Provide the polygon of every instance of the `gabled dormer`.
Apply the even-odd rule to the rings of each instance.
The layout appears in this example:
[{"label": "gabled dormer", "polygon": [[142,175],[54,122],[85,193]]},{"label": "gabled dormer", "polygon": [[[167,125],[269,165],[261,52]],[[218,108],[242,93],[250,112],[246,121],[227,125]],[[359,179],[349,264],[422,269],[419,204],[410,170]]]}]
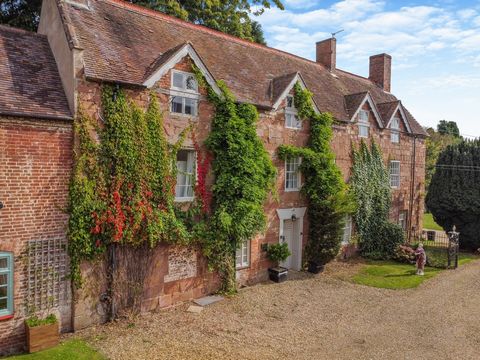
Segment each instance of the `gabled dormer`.
[{"label": "gabled dormer", "polygon": [[[275,78],[271,81],[271,85],[270,89],[272,102],[272,109],[277,110],[281,108],[282,104],[284,104],[285,118],[285,127],[291,129],[302,129],[302,121],[298,117],[298,112],[295,106],[294,95],[294,86],[298,83],[305,90],[307,87],[300,73],[297,72],[288,74]],[[319,111],[313,99],[312,99],[315,111],[318,113]]]},{"label": "gabled dormer", "polygon": [[378,108],[379,110],[385,125],[385,128],[390,130],[390,142],[396,144],[400,143],[401,136],[399,135],[402,133],[410,133],[412,132],[408,122],[406,114],[400,101],[396,100],[396,101],[378,104]]},{"label": "gabled dormer", "polygon": [[376,124],[379,128],[383,128],[383,124],[377,108],[369,92],[364,92],[360,93],[345,96],[345,107],[350,117],[349,121],[358,125],[358,136],[362,138],[370,138],[370,129],[373,124]]}]

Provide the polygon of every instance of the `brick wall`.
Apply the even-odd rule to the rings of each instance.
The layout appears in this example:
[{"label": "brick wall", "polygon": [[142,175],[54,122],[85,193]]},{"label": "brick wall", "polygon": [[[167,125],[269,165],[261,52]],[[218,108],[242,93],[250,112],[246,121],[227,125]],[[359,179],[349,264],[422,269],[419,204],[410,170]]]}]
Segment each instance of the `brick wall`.
[{"label": "brick wall", "polygon": [[[275,243],[279,242],[280,221],[277,214],[277,209],[286,209],[307,207],[307,200],[298,192],[285,192],[285,162],[277,158],[277,147],[282,144],[306,146],[309,136],[309,124],[306,120],[300,130],[285,129],[284,103],[277,112],[261,112],[256,132],[262,139],[278,170],[277,185],[278,198],[270,198],[265,205],[267,220],[267,230],[251,241],[250,266],[237,272],[237,280],[243,284],[250,284],[266,279],[268,267],[273,265],[267,258],[261,247],[263,243]],[[151,310],[172,305],[179,301],[188,300],[214,291],[218,280],[208,273],[205,261],[199,250],[183,248],[161,244],[154,251],[151,274],[145,281],[143,311]],[[154,88],[164,115],[164,126],[169,141],[174,144],[182,130],[192,123],[198,144],[203,144],[210,130],[213,108],[206,100],[205,90],[201,89],[198,117],[190,117],[169,113],[169,92],[171,75],[169,71],[157,84]],[[401,161],[401,187],[395,191],[391,218],[397,223],[399,210],[409,210],[412,144],[412,138],[402,132],[400,144],[390,143],[390,130],[381,130],[371,114],[370,139],[381,145],[386,163],[389,158]],[[100,295],[106,288],[101,279],[101,271],[92,270],[97,264],[86,264],[82,267],[84,275],[94,284],[79,291],[75,312],[75,328],[81,328],[105,319],[105,309],[101,306]],[[334,138],[332,144],[338,163],[347,181],[350,175],[352,146],[360,143],[357,124],[340,124],[334,126]],[[101,101],[101,86],[96,83],[79,80],[78,92],[80,103],[87,112],[98,120],[99,108]],[[423,192],[424,156],[424,147],[423,140],[417,140],[417,158],[416,163],[414,220],[418,224],[424,203],[420,199]],[[149,91],[138,89],[128,89],[127,94],[142,108],[146,108],[149,98]],[[190,62],[186,60],[176,65],[175,70],[191,71]],[[308,222],[305,216],[303,226],[302,247],[307,243]],[[188,136],[183,146],[192,147],[191,140]],[[370,110],[366,104],[365,109]]]},{"label": "brick wall", "polygon": [[[25,343],[24,322],[24,299],[27,293],[24,252],[27,241],[54,238],[64,238],[68,218],[64,210],[67,204],[68,186],[72,163],[72,133],[71,124],[51,121],[0,117],[0,196],[0,200],[6,205],[0,212],[0,251],[13,252],[15,261],[14,286],[14,317],[0,322],[0,354],[24,349]],[[61,309],[53,309],[60,318],[62,329],[70,328],[70,305]]]}]

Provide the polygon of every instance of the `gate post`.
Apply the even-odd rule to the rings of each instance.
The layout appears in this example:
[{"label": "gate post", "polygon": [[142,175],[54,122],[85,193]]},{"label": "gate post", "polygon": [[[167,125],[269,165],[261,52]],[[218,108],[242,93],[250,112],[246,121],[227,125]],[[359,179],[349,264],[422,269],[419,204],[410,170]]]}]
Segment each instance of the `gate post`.
[{"label": "gate post", "polygon": [[453,256],[455,261],[454,264],[455,270],[458,266],[458,262],[459,242],[459,237],[460,233],[456,232],[456,227],[454,224],[452,231],[448,232],[449,241],[448,252],[448,268],[452,267],[451,266],[452,258]]}]

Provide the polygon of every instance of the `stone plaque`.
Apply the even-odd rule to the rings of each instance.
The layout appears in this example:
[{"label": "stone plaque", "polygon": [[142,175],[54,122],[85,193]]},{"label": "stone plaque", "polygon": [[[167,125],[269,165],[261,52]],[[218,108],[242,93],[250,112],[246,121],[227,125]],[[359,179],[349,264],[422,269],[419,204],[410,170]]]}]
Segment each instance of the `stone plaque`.
[{"label": "stone plaque", "polygon": [[197,274],[197,256],[195,250],[187,247],[171,247],[168,252],[168,274],[164,276],[164,282],[169,282],[195,277]]}]

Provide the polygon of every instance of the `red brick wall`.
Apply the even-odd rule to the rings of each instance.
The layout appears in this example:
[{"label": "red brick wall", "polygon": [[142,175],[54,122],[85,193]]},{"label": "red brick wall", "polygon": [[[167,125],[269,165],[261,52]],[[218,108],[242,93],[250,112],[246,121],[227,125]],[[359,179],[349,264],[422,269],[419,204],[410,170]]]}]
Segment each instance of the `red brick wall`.
[{"label": "red brick wall", "polygon": [[[284,105],[276,112],[261,112],[256,132],[262,139],[278,170],[277,185],[278,198],[270,198],[265,207],[268,222],[266,232],[251,241],[250,266],[238,272],[238,280],[242,283],[254,283],[265,279],[267,275],[266,269],[272,265],[261,248],[262,243],[278,243],[279,237],[280,221],[277,214],[277,209],[284,209],[306,207],[308,201],[298,192],[284,192],[285,173],[284,162],[277,157],[277,147],[282,144],[291,144],[297,146],[306,146],[309,136],[309,122],[305,121],[301,130],[285,129]],[[215,289],[215,280],[207,271],[205,261],[199,252],[187,256],[195,265],[196,275],[176,280],[172,276],[169,266],[175,267],[177,262],[186,262],[184,249],[166,245],[159,245],[155,251],[151,274],[146,282],[145,291],[144,311],[171,305],[179,301],[187,300],[207,293]],[[169,92],[171,75],[169,71],[157,84],[154,89],[159,99],[161,108],[164,112],[164,127],[170,143],[176,142],[181,131],[193,123],[197,141],[202,144],[208,135],[213,108],[206,100],[204,88],[201,92],[201,100],[199,106],[199,116],[194,118],[169,113]],[[400,145],[390,143],[390,130],[381,130],[371,114],[370,140],[376,141],[382,148],[386,162],[390,157],[401,160],[401,187],[394,192],[394,207],[392,211],[392,221],[398,221],[398,210],[408,210],[410,182],[412,138],[402,132]],[[99,296],[104,290],[104,284],[98,278],[90,289],[83,289],[78,293],[79,301],[76,306],[76,328],[87,326],[93,322],[98,322],[104,319],[103,311],[99,305]],[[350,153],[353,145],[359,145],[358,128],[356,124],[335,125],[332,146],[337,156],[337,163],[348,181],[351,165]],[[99,107],[101,100],[100,84],[80,80],[78,89],[80,102],[89,113],[98,119]],[[423,191],[424,157],[424,147],[423,140],[418,140],[417,158],[415,220],[423,208],[423,201],[418,200]],[[148,102],[149,91],[130,89],[127,94],[139,105],[145,109]],[[91,279],[93,274],[100,274],[92,269],[92,265],[84,264],[83,271]],[[307,216],[305,217],[303,227],[303,245],[307,242],[308,226]],[[174,68],[185,71],[190,71],[190,62],[183,61]],[[191,148],[192,144],[188,136],[184,145]],[[367,104],[364,109],[369,109]]]},{"label": "red brick wall", "polygon": [[[0,354],[23,349],[25,345],[24,320],[24,299],[26,292],[24,265],[22,255],[27,241],[52,238],[64,238],[68,218],[64,210],[67,204],[68,186],[72,163],[72,129],[70,124],[45,120],[35,120],[0,117],[0,197],[5,206],[0,212],[0,251],[13,252],[15,261],[14,286],[14,299],[15,313],[12,319],[0,321]],[[62,309],[61,322],[63,328],[69,328],[70,316],[67,310]]]}]

